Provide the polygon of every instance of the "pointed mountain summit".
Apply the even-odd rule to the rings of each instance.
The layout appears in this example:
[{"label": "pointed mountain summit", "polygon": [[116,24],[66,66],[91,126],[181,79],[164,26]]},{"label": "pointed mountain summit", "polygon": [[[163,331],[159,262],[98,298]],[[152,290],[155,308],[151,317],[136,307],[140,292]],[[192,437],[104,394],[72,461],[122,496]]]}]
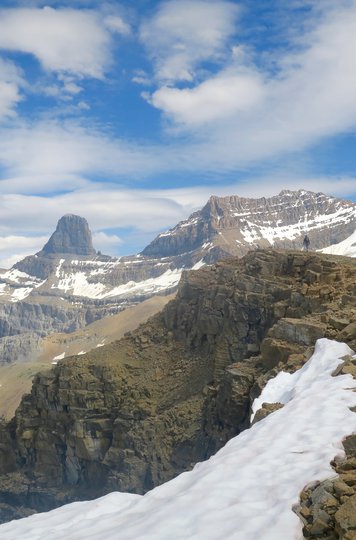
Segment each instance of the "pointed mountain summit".
[{"label": "pointed mountain summit", "polygon": [[93,247],[92,242],[92,236],[86,218],[71,214],[66,214],[59,220],[55,231],[45,245],[40,253],[43,254],[64,254],[62,255],[72,254],[80,256],[95,256],[96,252]]},{"label": "pointed mountain summit", "polygon": [[87,220],[85,218],[71,214],[67,214],[59,219],[55,232],[51,236],[41,251],[32,256],[28,256],[14,265],[15,269],[40,279],[47,279],[49,275],[53,272],[58,265],[58,260],[63,259],[70,260],[75,258],[82,259],[94,258],[97,254],[92,243],[92,237]]}]

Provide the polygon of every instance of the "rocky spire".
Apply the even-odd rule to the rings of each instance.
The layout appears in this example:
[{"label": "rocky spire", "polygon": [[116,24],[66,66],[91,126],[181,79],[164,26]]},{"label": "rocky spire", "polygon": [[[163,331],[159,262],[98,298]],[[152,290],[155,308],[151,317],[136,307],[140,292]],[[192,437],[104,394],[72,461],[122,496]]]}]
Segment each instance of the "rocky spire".
[{"label": "rocky spire", "polygon": [[71,254],[83,256],[95,256],[96,254],[92,244],[92,236],[87,222],[85,218],[71,214],[66,214],[58,222],[56,229],[42,250],[41,254]]}]

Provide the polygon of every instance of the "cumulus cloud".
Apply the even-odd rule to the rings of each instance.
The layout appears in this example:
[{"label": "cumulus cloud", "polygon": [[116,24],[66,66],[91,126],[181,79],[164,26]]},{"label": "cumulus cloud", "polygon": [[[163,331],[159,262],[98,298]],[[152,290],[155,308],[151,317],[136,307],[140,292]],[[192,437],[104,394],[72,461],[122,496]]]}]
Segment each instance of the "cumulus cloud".
[{"label": "cumulus cloud", "polygon": [[20,91],[20,87],[25,85],[21,72],[15,65],[14,63],[0,58],[0,119],[6,117],[15,115],[15,108],[17,104],[21,99]]},{"label": "cumulus cloud", "polygon": [[226,1],[192,0],[171,0],[161,4],[153,17],[143,23],[140,30],[140,37],[147,49],[155,65],[156,75],[159,80],[170,82],[181,80],[190,81],[194,79],[195,69],[198,64],[204,61],[219,61],[224,54],[226,45],[229,38],[235,31],[235,23],[240,9],[235,3]]},{"label": "cumulus cloud", "polygon": [[105,252],[109,249],[111,250],[116,247],[121,245],[123,241],[120,237],[114,234],[108,234],[102,231],[98,231],[93,234],[93,243],[95,248],[99,249],[103,252]]},{"label": "cumulus cloud", "polygon": [[28,8],[6,9],[0,10],[0,49],[33,54],[47,71],[68,72],[76,76],[102,78],[110,63],[111,57],[110,44],[112,31],[124,34],[128,33],[128,26],[119,16],[108,16],[103,19],[98,12],[88,10],[62,9],[57,9],[48,6],[41,8]]},{"label": "cumulus cloud", "polygon": [[8,236],[0,236],[0,268],[9,268],[18,261],[28,255],[38,252],[43,246],[48,239],[47,236],[33,237],[25,236],[10,235]]},{"label": "cumulus cloud", "polygon": [[259,105],[264,97],[264,90],[263,83],[259,74],[247,70],[243,73],[234,73],[229,70],[207,80],[192,89],[181,89],[164,86],[155,92],[148,98],[152,105],[162,110],[176,123],[191,126],[201,125],[209,122],[220,121],[225,118],[230,118],[232,114],[249,111]]}]

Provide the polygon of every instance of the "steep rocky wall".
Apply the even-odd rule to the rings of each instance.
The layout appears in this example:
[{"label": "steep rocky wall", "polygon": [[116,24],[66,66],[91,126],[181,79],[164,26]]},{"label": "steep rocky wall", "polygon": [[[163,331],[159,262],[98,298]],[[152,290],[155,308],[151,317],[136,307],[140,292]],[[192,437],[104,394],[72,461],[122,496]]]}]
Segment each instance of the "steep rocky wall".
[{"label": "steep rocky wall", "polygon": [[120,311],[120,305],[97,306],[93,303],[88,306],[71,306],[63,302],[63,306],[54,302],[50,303],[42,303],[20,302],[14,303],[0,304],[0,338],[7,336],[14,336],[29,332],[35,333],[40,336],[44,336],[54,332],[71,332],[83,327],[92,322],[103,317]]},{"label": "steep rocky wall", "polygon": [[305,362],[317,337],[323,336],[343,339],[356,346],[356,336],[352,323],[356,314],[356,261],[328,256],[295,252],[257,251],[240,260],[231,260],[184,275],[177,297],[158,315],[122,340],[82,356],[61,361],[50,373],[37,375],[30,395],[24,397],[13,421],[0,431],[0,509],[4,519],[40,509],[44,510],[67,501],[97,496],[115,489],[141,493],[192,467],[194,463],[208,457],[249,424],[250,405],[268,379],[282,369],[293,371]]}]

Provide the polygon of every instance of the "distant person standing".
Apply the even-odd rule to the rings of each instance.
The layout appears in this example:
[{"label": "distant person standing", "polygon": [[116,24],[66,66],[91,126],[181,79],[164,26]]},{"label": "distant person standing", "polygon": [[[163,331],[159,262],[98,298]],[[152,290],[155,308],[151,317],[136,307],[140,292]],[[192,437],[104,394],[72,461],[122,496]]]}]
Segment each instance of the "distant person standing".
[{"label": "distant person standing", "polygon": [[310,240],[308,236],[309,235],[305,235],[303,242],[303,249],[306,251],[310,250],[309,249],[310,244]]}]

